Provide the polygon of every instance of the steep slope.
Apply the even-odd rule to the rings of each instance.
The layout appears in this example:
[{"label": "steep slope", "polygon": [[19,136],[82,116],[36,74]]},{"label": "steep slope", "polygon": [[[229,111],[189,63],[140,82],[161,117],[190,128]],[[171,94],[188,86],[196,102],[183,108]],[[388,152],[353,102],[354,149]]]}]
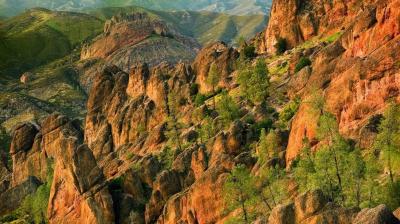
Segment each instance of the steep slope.
[{"label": "steep slope", "polygon": [[[278,38],[284,38],[287,42],[289,48],[293,48],[289,53],[290,68],[294,68],[300,57],[305,56],[311,59],[312,65],[308,71],[296,74],[292,70],[290,76],[294,88],[288,90],[291,97],[300,96],[305,100],[317,90],[323,91],[328,110],[334,114],[338,120],[341,133],[350,138],[356,139],[365,147],[371,144],[371,139],[375,135],[373,125],[373,117],[382,113],[391,99],[398,100],[398,87],[397,78],[399,74],[399,53],[400,24],[398,19],[400,2],[396,0],[374,1],[356,1],[342,2],[335,4],[329,1],[323,1],[318,4],[314,1],[275,1],[271,15],[271,20],[264,34],[266,43],[263,47],[265,52],[275,52],[275,44]],[[292,161],[301,152],[303,137],[308,137],[312,142],[317,143],[315,132],[318,115],[308,116],[311,112],[310,107],[303,103],[293,122],[287,152],[287,162]],[[301,74],[302,77],[295,77]],[[284,14],[282,9],[286,9]]]}]

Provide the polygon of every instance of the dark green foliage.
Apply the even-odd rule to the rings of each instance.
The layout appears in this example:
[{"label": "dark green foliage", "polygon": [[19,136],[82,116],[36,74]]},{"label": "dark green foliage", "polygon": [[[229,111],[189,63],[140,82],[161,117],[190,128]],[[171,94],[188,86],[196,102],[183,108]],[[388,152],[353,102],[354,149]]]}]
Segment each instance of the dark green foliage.
[{"label": "dark green foliage", "polygon": [[310,59],[306,57],[301,57],[295,67],[295,68],[294,72],[297,73],[307,66],[310,66],[312,63]]},{"label": "dark green foliage", "polygon": [[[271,119],[267,118],[265,119],[260,121],[252,125],[252,130],[255,131],[253,132],[258,134],[262,132],[261,131],[263,128],[265,131],[269,131],[273,126],[273,121]],[[257,138],[258,140],[258,137]]]},{"label": "dark green foliage", "polygon": [[204,104],[205,102],[208,98],[207,96],[200,93],[197,93],[197,94],[194,101],[195,106],[198,107]]},{"label": "dark green foliage", "polygon": [[254,67],[250,65],[245,63],[240,66],[238,78],[238,83],[240,87],[241,95],[247,99],[250,102],[254,104],[260,104],[265,102],[269,94],[270,79],[265,61],[263,59],[259,59]]},{"label": "dark green foliage", "polygon": [[233,99],[229,95],[225,90],[221,94],[221,98],[218,102],[216,109],[222,121],[225,126],[229,126],[230,123],[238,118],[239,118],[239,108],[238,106]]},{"label": "dark green foliage", "polygon": [[12,167],[12,162],[11,157],[9,153],[9,149],[11,142],[11,138],[4,128],[0,125],[0,163],[4,163],[6,165],[11,169]]},{"label": "dark green foliage", "polygon": [[287,40],[283,38],[278,38],[277,43],[275,45],[276,53],[279,55],[284,54],[287,49]]},{"label": "dark green foliage", "polygon": [[124,179],[121,175],[120,177],[115,178],[110,181],[109,186],[110,191],[121,191],[123,185]]},{"label": "dark green foliage", "polygon": [[243,59],[241,60],[246,59],[244,60],[251,59],[257,56],[256,51],[255,53],[256,49],[253,45],[245,45],[242,50],[241,53],[241,57]]},{"label": "dark green foliage", "polygon": [[196,83],[192,83],[190,86],[190,95],[192,96],[196,96],[194,95],[198,94],[199,90],[199,85]]}]

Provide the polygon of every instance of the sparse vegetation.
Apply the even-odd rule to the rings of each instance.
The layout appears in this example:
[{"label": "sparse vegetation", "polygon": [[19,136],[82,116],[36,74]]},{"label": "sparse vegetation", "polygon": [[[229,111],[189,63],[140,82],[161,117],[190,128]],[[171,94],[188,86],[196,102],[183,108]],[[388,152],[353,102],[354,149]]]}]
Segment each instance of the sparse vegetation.
[{"label": "sparse vegetation", "polygon": [[310,59],[306,57],[301,57],[295,67],[295,68],[294,72],[297,73],[303,69],[304,68],[311,65],[312,63]]}]

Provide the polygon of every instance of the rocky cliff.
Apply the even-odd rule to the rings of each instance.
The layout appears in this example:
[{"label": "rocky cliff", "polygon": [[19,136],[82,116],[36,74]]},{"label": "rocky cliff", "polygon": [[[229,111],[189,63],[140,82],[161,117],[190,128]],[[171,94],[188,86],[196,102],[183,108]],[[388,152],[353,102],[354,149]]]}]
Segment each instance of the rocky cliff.
[{"label": "rocky cliff", "polygon": [[[267,62],[271,77],[270,95],[266,101],[270,108],[248,102],[238,95],[237,63],[241,53],[221,42],[209,45],[199,52],[192,64],[176,62],[183,56],[165,55],[173,63],[159,63],[163,57],[163,51],[144,62],[133,59],[134,55],[144,53],[138,46],[145,43],[146,52],[156,42],[171,41],[187,49],[192,58],[196,44],[171,30],[165,25],[142,14],[116,17],[106,23],[104,33],[82,51],[81,58],[101,58],[109,64],[100,70],[92,69],[87,88],[89,93],[85,121],[72,120],[63,115],[53,114],[37,123],[32,122],[20,124],[14,129],[10,152],[13,166],[0,160],[0,200],[10,203],[0,206],[0,214],[10,213],[22,205],[25,197],[33,193],[46,183],[51,183],[46,214],[50,223],[156,223],[163,224],[184,223],[193,224],[224,223],[238,211],[227,212],[227,204],[223,194],[223,187],[234,167],[240,163],[257,175],[261,167],[251,147],[257,144],[260,128],[271,128],[274,123],[279,144],[276,158],[269,160],[268,166],[286,168],[299,154],[306,136],[317,149],[316,127],[319,114],[310,108],[309,100],[317,92],[323,92],[326,108],[337,117],[341,134],[365,147],[371,145],[371,140],[376,134],[376,119],[386,107],[389,100],[399,98],[398,90],[400,35],[400,0],[360,1],[275,0],[267,29],[255,39],[261,54],[258,58]],[[259,217],[255,223],[344,223],[400,223],[385,205],[363,210],[344,208],[329,200],[318,190],[299,195],[295,186],[286,186],[290,191],[290,202],[279,205]],[[207,81],[210,67],[214,64],[221,76],[216,88],[226,89],[238,105],[237,118],[226,125],[220,125],[221,115],[213,108],[212,97],[222,98]],[[298,98],[301,102],[286,130],[280,130],[277,121],[287,102]],[[221,126],[211,135],[211,125],[207,130],[209,140],[203,141],[201,128],[206,118]],[[275,43],[281,38],[286,41],[288,50],[283,55],[275,55]],[[302,58],[308,58],[310,62],[301,68],[297,65]],[[196,102],[198,97],[206,97],[202,102]],[[248,66],[256,63],[251,57]]]},{"label": "rocky cliff", "polygon": [[[369,128],[374,116],[381,114],[390,99],[397,99],[399,95],[397,91],[399,87],[397,82],[399,71],[398,61],[400,56],[397,52],[399,48],[400,23],[398,19],[399,15],[399,1],[387,1],[274,1],[270,22],[265,32],[265,52],[274,52],[277,39],[284,38],[287,42],[288,48],[295,48],[290,60],[296,62],[300,56],[311,57],[312,63],[311,69],[303,71],[297,74],[291,74],[292,84],[297,88],[288,91],[294,96],[298,95],[307,100],[313,90],[323,90],[328,110],[336,115],[342,134],[348,137],[359,140],[363,144],[368,144],[370,137],[374,135]],[[299,153],[304,137],[315,139],[316,116],[306,116],[311,113],[307,104],[303,103],[293,122],[287,152],[287,162],[292,161]],[[339,38],[331,43],[326,39],[320,45],[310,49],[305,47],[316,40],[337,35]]]}]

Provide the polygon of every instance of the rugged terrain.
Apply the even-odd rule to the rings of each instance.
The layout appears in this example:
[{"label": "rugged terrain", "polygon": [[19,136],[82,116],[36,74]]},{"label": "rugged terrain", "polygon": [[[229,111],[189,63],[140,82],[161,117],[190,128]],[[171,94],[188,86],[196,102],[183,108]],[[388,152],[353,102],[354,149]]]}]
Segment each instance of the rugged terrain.
[{"label": "rugged terrain", "polygon": [[[240,213],[240,208],[228,210],[224,187],[235,167],[241,164],[256,174],[263,168],[252,146],[258,142],[260,129],[271,129],[277,137],[276,157],[268,161],[268,165],[290,170],[303,149],[305,139],[309,140],[312,151],[318,151],[325,143],[317,135],[320,113],[312,108],[311,99],[317,93],[321,93],[327,109],[337,119],[340,134],[365,151],[369,149],[378,131],[376,121],[392,100],[399,100],[398,77],[400,73],[400,0],[341,1],[309,0],[274,0],[269,24],[266,29],[252,40],[259,56],[245,55],[247,45],[237,49],[220,42],[207,45],[198,52],[192,63],[157,63],[152,61],[118,64],[127,57],[118,58],[117,52],[131,47],[156,35],[158,39],[170,38],[182,44],[193,46],[192,40],[182,37],[158,22],[150,23],[147,16],[136,14],[126,17],[115,17],[106,23],[103,34],[81,50],[81,60],[95,56],[107,62],[111,61],[120,66],[86,60],[76,62],[83,67],[82,88],[88,95],[84,120],[75,120],[56,112],[36,122],[19,123],[14,129],[10,149],[11,165],[5,157],[0,163],[0,202],[0,212],[6,221],[48,218],[49,223],[223,223],[228,222]],[[374,205],[369,208],[347,208],[330,199],[319,190],[300,192],[289,172],[288,183],[284,185],[290,196],[269,211],[257,214],[255,223],[367,223],[399,223],[399,210],[382,205]],[[240,95],[240,61],[247,56],[251,67],[259,59],[267,64],[271,80],[268,98],[261,104],[250,103]],[[24,198],[31,194],[42,199],[35,192],[42,193],[48,205],[37,213],[20,216],[29,204]],[[224,104],[227,93],[238,106],[236,118],[224,124],[225,117],[219,108]],[[291,102],[299,102],[290,117],[282,118]],[[214,87],[208,80],[215,68],[220,78]],[[136,26],[139,17],[140,35],[129,29],[131,25]],[[116,36],[121,31],[130,38],[119,40]],[[285,49],[279,52],[279,41]],[[228,92],[215,91],[216,87]]]},{"label": "rugged terrain", "polygon": [[262,15],[268,14],[269,9],[271,4],[271,0],[250,0],[246,1],[232,0],[220,0],[211,2],[206,0],[165,0],[161,1],[147,0],[86,0],[70,0],[66,1],[58,0],[41,0],[43,1],[26,0],[20,1],[4,0],[0,2],[0,16],[12,16],[22,12],[23,10],[35,7],[42,7],[54,10],[73,11],[81,11],[85,9],[90,9],[104,7],[125,7],[134,5],[156,10],[167,11],[181,11],[185,10],[196,11],[203,11],[222,12],[235,15],[264,14]]}]

